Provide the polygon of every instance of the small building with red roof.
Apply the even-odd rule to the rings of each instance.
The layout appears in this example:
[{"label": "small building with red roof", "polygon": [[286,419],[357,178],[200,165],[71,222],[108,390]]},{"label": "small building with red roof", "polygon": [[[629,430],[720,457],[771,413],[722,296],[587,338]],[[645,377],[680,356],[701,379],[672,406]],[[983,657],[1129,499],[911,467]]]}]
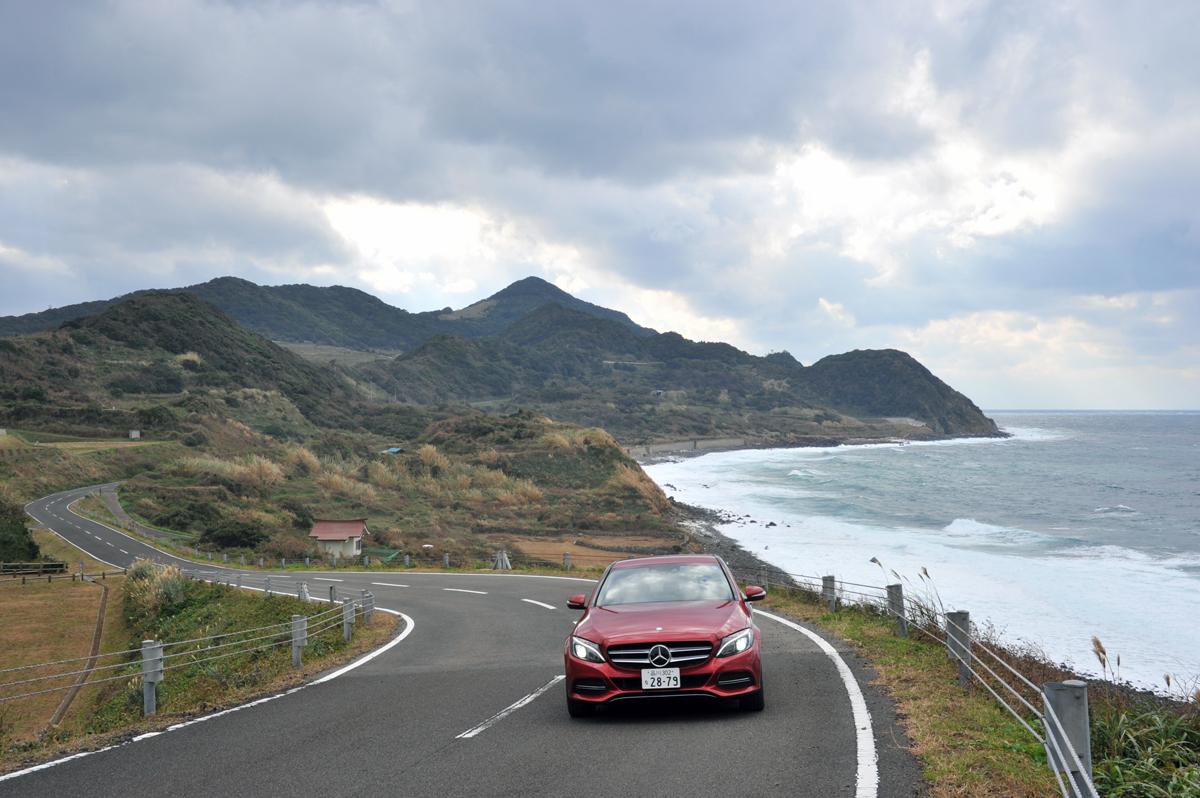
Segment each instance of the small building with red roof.
[{"label": "small building with red roof", "polygon": [[369,532],[364,517],[359,519],[337,520],[318,519],[314,521],[309,537],[315,541],[319,550],[329,556],[350,558],[361,554],[363,536]]}]

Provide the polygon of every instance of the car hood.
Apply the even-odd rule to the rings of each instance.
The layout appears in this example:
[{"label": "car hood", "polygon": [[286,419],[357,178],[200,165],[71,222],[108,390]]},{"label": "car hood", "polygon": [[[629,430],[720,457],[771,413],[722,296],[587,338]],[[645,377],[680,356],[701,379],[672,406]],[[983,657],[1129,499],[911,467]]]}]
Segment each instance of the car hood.
[{"label": "car hood", "polygon": [[709,640],[715,643],[723,637],[752,624],[739,602],[732,600],[647,603],[592,607],[576,628],[575,634],[605,645],[653,641],[663,642],[675,640]]}]

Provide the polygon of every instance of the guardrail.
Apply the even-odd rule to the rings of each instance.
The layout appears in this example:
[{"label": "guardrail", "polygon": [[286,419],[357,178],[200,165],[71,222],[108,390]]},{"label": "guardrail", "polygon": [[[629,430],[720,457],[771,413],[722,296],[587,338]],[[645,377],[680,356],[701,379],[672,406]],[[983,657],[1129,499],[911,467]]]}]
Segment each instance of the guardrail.
[{"label": "guardrail", "polygon": [[70,573],[48,573],[44,575],[36,574],[12,574],[0,576],[0,586],[51,583],[59,581],[75,582],[92,581],[96,579],[105,580],[109,575],[118,576],[126,574],[126,569],[92,572],[78,571]]},{"label": "guardrail", "polygon": [[[356,598],[331,586],[329,600],[334,606],[313,615],[292,615],[289,620],[275,624],[189,639],[172,641],[146,640],[138,648],[0,669],[0,705],[51,693],[141,678],[144,715],[149,716],[157,713],[157,685],[173,670],[291,644],[293,667],[301,667],[303,649],[313,637],[340,628],[344,640],[350,643],[357,620],[371,621],[375,606],[373,594],[366,590]],[[190,578],[233,585],[229,572],[206,572],[184,569],[184,574]],[[300,599],[325,601],[309,596],[306,584],[299,589]],[[237,577],[237,587],[242,587],[240,573]],[[268,576],[266,592],[272,594]]]},{"label": "guardrail", "polygon": [[[768,588],[772,585],[809,592],[823,602],[829,612],[835,612],[842,603],[854,603],[895,619],[897,636],[906,637],[914,631],[947,648],[949,658],[958,664],[960,686],[967,688],[978,683],[1043,746],[1063,798],[1099,798],[1092,777],[1087,685],[1082,681],[1048,682],[1039,686],[1019,671],[1010,661],[975,636],[968,610],[945,611],[941,606],[905,595],[903,583],[880,586],[839,580],[833,575],[808,575],[769,570],[733,569],[735,577]],[[788,577],[786,583],[772,578],[772,572]]]},{"label": "guardrail", "polygon": [[58,561],[46,562],[41,562],[0,562],[0,575],[17,574],[30,574],[63,573],[68,568],[66,563]]}]

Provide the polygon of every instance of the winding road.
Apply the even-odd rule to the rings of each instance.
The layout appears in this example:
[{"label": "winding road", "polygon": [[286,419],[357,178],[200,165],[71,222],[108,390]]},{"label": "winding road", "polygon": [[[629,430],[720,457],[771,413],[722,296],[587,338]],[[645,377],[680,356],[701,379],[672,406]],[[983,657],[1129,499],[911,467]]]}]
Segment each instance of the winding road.
[{"label": "winding road", "polygon": [[[0,777],[0,796],[212,796],[217,797],[303,794],[307,796],[636,796],[785,795],[821,798],[906,798],[924,793],[917,763],[907,751],[890,702],[869,684],[870,675],[848,647],[761,612],[768,708],[752,714],[713,701],[628,702],[588,719],[570,720],[563,699],[561,648],[578,614],[566,608],[566,595],[590,590],[590,580],[526,575],[397,572],[241,572],[244,586],[262,587],[268,575],[275,589],[294,594],[301,580],[319,597],[331,584],[347,590],[371,589],[379,606],[404,613],[403,639],[373,659],[324,682],[103,751]],[[198,567],[71,511],[68,506],[98,486],[61,493],[30,503],[25,510],[36,520],[97,559],[122,568],[140,557]]]}]

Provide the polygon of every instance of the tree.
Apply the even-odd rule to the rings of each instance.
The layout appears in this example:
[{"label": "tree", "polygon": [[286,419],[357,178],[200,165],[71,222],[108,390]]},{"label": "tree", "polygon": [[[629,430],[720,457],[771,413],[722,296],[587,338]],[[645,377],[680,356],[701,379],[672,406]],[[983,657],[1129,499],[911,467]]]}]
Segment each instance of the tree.
[{"label": "tree", "polygon": [[9,562],[36,562],[41,556],[40,550],[26,526],[26,516],[19,506],[7,501],[0,501],[0,561]]}]

